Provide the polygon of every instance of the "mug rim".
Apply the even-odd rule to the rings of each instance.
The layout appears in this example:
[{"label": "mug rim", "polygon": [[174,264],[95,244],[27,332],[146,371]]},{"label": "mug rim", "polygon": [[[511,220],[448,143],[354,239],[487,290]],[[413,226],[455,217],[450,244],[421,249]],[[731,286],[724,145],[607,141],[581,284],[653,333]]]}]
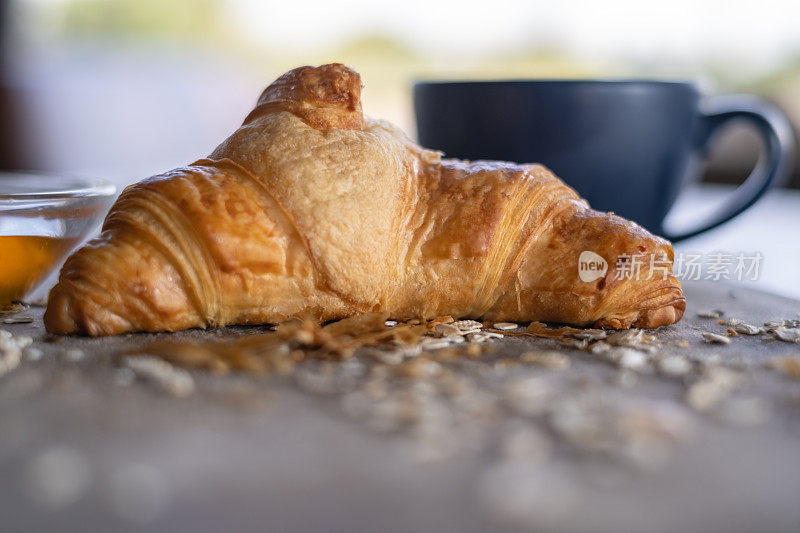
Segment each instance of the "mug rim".
[{"label": "mug rim", "polygon": [[446,80],[426,79],[422,78],[414,80],[413,87],[476,86],[507,85],[554,85],[563,84],[567,85],[626,86],[639,86],[687,88],[699,91],[701,84],[695,80],[675,80],[652,78],[622,78],[524,78],[490,79],[481,80],[477,79],[464,79]]}]

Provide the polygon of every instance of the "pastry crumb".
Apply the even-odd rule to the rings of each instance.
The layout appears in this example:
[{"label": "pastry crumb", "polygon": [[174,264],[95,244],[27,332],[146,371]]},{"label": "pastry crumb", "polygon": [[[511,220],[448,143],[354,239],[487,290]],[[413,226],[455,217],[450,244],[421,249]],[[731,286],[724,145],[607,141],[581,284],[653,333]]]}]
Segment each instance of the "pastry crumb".
[{"label": "pastry crumb", "polygon": [[728,344],[730,343],[730,338],[715,333],[707,332],[703,332],[702,335],[703,338],[707,343]]}]

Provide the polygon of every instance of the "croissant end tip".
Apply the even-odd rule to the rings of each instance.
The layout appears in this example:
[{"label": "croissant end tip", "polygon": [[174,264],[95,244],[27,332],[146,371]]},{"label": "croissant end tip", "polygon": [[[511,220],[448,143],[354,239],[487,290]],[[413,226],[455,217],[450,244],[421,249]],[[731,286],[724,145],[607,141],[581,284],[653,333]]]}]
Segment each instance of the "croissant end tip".
[{"label": "croissant end tip", "polygon": [[64,335],[79,333],[80,329],[69,311],[71,307],[70,298],[56,287],[50,293],[44,315],[43,319],[45,328],[48,333]]},{"label": "croissant end tip", "polygon": [[658,308],[645,310],[640,315],[633,326],[644,329],[654,329],[659,327],[673,324],[679,321],[682,317],[684,313],[686,305],[685,298],[681,297],[680,299],[676,300],[669,304]]}]

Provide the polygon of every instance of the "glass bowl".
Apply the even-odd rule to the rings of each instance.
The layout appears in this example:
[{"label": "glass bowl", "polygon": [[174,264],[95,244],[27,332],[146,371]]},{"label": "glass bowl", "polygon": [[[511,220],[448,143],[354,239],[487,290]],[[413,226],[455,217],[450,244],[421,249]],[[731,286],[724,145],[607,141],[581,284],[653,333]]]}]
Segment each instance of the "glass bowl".
[{"label": "glass bowl", "polygon": [[115,197],[116,189],[114,185],[104,181],[52,175],[20,173],[0,173],[0,310],[11,307],[13,302],[21,300],[30,294],[61,265],[70,252],[83,242],[98,227]]}]

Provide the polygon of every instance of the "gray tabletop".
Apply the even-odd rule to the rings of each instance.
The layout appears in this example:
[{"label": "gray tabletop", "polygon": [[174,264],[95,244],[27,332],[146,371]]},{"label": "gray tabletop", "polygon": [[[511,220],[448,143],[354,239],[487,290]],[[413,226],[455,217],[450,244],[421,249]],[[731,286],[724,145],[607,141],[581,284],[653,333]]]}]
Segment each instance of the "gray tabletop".
[{"label": "gray tabletop", "polygon": [[[800,356],[800,346],[769,333],[733,336],[727,344],[708,343],[702,332],[725,334],[729,325],[697,316],[698,311],[723,310],[722,320],[739,319],[756,326],[770,321],[799,318],[800,302],[725,284],[687,284],[688,314],[678,325],[655,331],[656,339],[602,351],[550,339],[511,337],[490,341],[495,349],[479,356],[427,362],[410,378],[392,372],[398,362],[361,354],[343,363],[308,362],[281,376],[216,375],[191,371],[189,387],[171,387],[184,371],[171,369],[173,382],[131,372],[115,354],[163,336],[131,335],[108,339],[46,338],[38,308],[22,312],[34,322],[0,325],[16,338],[33,337],[18,366],[8,363],[0,382],[0,531],[490,531],[506,530],[567,531],[800,531],[800,380],[770,364],[778,358]],[[172,337],[200,340],[252,334],[261,328],[229,328],[220,330],[183,332]]]}]

